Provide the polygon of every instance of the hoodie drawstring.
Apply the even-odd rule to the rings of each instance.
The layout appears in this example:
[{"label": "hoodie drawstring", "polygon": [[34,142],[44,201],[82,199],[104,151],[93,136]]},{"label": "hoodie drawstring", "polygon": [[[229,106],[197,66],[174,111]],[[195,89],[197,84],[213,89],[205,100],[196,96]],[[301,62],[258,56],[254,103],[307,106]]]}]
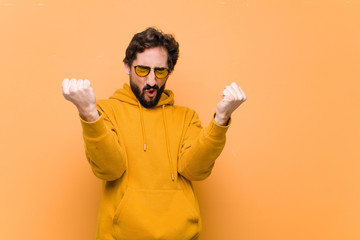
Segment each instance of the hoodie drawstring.
[{"label": "hoodie drawstring", "polygon": [[168,156],[170,168],[172,181],[174,181],[174,176],[173,167],[170,151],[169,142],[167,126],[166,122],[165,105],[162,105],[163,119],[165,128],[165,132],[166,144]]},{"label": "hoodie drawstring", "polygon": [[[165,136],[167,152],[169,162],[171,177],[171,178],[173,182],[175,178],[173,168],[172,160],[170,150],[169,141],[169,137],[166,120],[165,105],[162,105],[162,112],[164,125],[165,131]],[[144,123],[143,110],[141,105],[140,102],[138,103],[140,111],[141,124],[143,140],[144,151],[145,153],[147,148],[145,131]]]},{"label": "hoodie drawstring", "polygon": [[144,150],[146,153],[146,147],[147,147],[146,143],[146,139],[144,127],[144,123],[143,112],[140,102],[138,102],[139,107],[140,111],[141,125],[142,129],[143,143]]}]

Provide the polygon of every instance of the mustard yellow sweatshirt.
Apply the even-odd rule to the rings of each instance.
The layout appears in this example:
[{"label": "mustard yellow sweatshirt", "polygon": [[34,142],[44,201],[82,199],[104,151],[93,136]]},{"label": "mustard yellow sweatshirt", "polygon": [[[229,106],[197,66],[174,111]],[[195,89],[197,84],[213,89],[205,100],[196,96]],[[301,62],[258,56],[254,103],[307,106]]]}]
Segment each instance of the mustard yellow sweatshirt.
[{"label": "mustard yellow sweatshirt", "polygon": [[127,83],[123,88],[118,90],[108,100],[97,100],[100,117],[96,122],[86,122],[81,119],[86,156],[95,175],[103,180],[103,191],[98,221],[97,240],[128,240],[132,239],[149,240],[155,239],[170,240],[184,240],[197,239],[201,230],[201,222],[198,203],[192,187],[191,181],[202,180],[209,176],[216,160],[225,145],[225,136],[228,126],[218,126],[213,119],[207,127],[203,128],[196,113],[188,108],[174,105],[174,94],[169,90],[164,91],[157,106],[150,109],[143,108],[138,101]]}]

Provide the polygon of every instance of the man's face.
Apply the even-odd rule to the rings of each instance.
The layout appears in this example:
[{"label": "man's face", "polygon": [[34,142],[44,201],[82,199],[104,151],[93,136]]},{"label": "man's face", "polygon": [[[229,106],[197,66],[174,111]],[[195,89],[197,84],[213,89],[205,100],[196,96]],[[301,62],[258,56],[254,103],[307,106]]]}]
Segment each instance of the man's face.
[{"label": "man's face", "polygon": [[[154,68],[168,68],[167,59],[168,55],[166,49],[162,47],[154,47],[147,49],[141,53],[137,53],[137,57],[133,62],[131,67],[125,64],[125,69],[126,73],[130,75],[130,85],[133,92],[140,102],[144,107],[149,108],[156,106],[165,87],[166,82],[168,77],[163,79],[159,79],[155,76],[154,72]],[[143,77],[138,76],[135,71],[134,67],[139,65],[151,67],[150,73],[147,76]]]}]

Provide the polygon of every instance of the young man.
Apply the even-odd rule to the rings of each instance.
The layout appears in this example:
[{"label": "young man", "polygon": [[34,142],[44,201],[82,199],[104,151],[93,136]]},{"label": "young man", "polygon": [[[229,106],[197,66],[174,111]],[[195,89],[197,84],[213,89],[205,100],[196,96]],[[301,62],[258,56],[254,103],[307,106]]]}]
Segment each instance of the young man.
[{"label": "young man", "polygon": [[178,59],[179,45],[171,35],[165,34],[153,28],[149,28],[142,32],[135,34],[126,51],[124,62],[125,70],[130,78],[130,86],[126,84],[115,92],[108,100],[97,100],[88,80],[64,79],[62,86],[64,97],[77,107],[81,118],[86,154],[95,176],[103,180],[103,193],[98,224],[97,240],[124,239],[139,239],[143,240],[158,239],[180,240],[197,239],[201,230],[201,222],[198,203],[193,191],[191,181],[202,180],[209,176],[215,161],[223,149],[225,142],[225,134],[229,126],[231,113],[246,99],[244,92],[234,83],[226,87],[222,94],[223,99],[219,102],[209,125],[203,129],[196,113],[188,108],[174,105],[174,93],[165,89],[165,84]]}]

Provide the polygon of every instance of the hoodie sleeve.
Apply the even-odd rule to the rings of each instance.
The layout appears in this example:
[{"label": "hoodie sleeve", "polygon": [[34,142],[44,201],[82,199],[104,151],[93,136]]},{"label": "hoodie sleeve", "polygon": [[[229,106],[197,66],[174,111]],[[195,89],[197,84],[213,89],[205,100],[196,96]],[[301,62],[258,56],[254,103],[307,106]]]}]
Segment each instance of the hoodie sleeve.
[{"label": "hoodie sleeve", "polygon": [[230,120],[227,126],[221,126],[216,124],[213,117],[208,127],[202,128],[200,121],[196,113],[193,113],[191,120],[183,138],[183,141],[181,145],[180,154],[178,162],[178,170],[180,174],[189,180],[192,181],[202,180],[206,178],[210,175],[216,159],[220,154],[224,147],[226,139],[226,132],[230,124]]},{"label": "hoodie sleeve", "polygon": [[112,181],[120,178],[127,168],[126,156],[123,145],[121,145],[114,125],[111,121],[108,116],[98,104],[98,110],[100,117],[96,122],[87,122],[80,118],[83,131],[83,136],[86,156],[94,173],[99,178],[108,181]]}]

